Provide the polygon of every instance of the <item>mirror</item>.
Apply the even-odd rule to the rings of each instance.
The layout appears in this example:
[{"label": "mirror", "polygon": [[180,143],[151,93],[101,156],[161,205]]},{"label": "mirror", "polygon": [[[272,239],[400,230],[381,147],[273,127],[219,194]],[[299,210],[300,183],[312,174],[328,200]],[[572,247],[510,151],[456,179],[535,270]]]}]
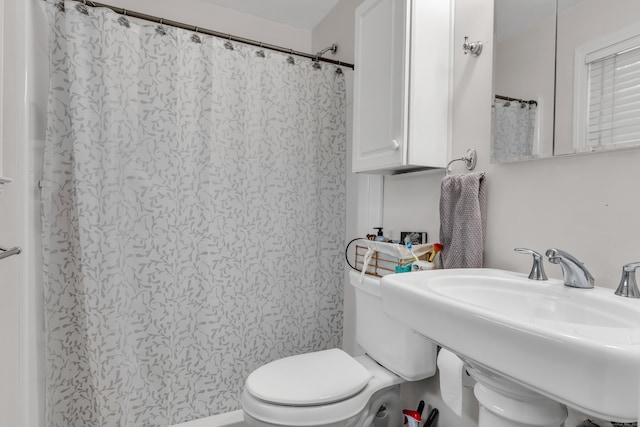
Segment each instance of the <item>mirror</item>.
[{"label": "mirror", "polygon": [[640,0],[557,0],[557,25],[556,24],[556,0],[495,0],[494,94],[508,99],[494,98],[492,110],[492,137],[491,162],[509,162],[560,155],[599,151],[640,145]]},{"label": "mirror", "polygon": [[510,162],[551,156],[553,152],[554,97],[556,0],[495,0],[493,91],[495,97],[492,104],[492,135],[491,162]]}]

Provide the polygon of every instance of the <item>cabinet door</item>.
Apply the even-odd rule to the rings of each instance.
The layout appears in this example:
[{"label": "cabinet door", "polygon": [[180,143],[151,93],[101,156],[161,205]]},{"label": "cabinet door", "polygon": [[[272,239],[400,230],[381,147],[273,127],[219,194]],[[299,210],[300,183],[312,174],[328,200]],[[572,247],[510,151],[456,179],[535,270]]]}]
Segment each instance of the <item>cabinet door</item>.
[{"label": "cabinet door", "polygon": [[361,172],[387,169],[391,170],[405,164],[407,148],[407,90],[408,79],[406,74],[408,69],[408,21],[410,2],[406,0],[365,0],[356,11],[356,31],[355,38],[356,66],[354,76],[354,149],[353,172]]}]

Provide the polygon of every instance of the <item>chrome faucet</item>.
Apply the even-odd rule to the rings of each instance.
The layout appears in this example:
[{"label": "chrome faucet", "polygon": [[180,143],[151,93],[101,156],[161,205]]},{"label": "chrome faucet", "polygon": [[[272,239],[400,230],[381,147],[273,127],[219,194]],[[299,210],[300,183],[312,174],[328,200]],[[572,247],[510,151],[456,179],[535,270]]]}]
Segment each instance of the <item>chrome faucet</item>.
[{"label": "chrome faucet", "polygon": [[595,281],[593,277],[584,265],[584,264],[568,253],[558,249],[553,248],[546,251],[546,255],[551,263],[560,265],[563,271],[564,281],[564,285],[567,286],[579,288],[593,288]]},{"label": "chrome faucet", "polygon": [[624,265],[622,275],[619,286],[615,292],[615,294],[620,296],[634,298],[640,298],[640,291],[637,286],[635,270],[640,267],[640,262],[637,262]]},{"label": "chrome faucet", "polygon": [[540,281],[549,280],[544,270],[543,263],[543,258],[541,254],[533,250],[525,248],[515,248],[514,251],[521,254],[529,254],[533,256],[533,264],[528,278],[532,280],[542,280]]}]

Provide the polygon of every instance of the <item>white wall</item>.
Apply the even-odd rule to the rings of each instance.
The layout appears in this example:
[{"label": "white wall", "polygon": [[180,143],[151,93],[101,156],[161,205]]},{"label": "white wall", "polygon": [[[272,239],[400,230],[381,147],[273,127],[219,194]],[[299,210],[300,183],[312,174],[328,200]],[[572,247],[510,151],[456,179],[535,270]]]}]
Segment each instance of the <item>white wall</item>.
[{"label": "white wall", "polygon": [[329,55],[330,58],[350,63],[354,63],[355,29],[355,9],[364,0],[340,0],[332,10],[327,15],[312,31],[312,51],[316,52],[334,43],[338,43],[338,50],[335,56]]},{"label": "white wall", "polygon": [[242,37],[304,52],[309,52],[311,45],[311,31],[286,25],[218,6],[198,0],[109,0],[102,2],[115,6],[196,26]]}]

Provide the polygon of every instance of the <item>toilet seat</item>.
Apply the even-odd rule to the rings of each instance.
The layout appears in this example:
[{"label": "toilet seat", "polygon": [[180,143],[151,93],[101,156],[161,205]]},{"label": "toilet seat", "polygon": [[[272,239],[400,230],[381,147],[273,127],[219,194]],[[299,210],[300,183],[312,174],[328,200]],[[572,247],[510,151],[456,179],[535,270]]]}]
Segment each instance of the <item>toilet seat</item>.
[{"label": "toilet seat", "polygon": [[[245,414],[261,422],[281,426],[328,425],[332,423],[339,425],[348,425],[346,421],[359,416],[362,411],[366,408],[372,396],[378,391],[405,382],[402,378],[385,369],[367,356],[360,356],[355,359],[340,350],[334,349],[342,354],[338,357],[344,365],[334,367],[338,371],[343,372],[344,366],[356,367],[357,372],[362,368],[366,371],[369,378],[365,386],[356,393],[338,400],[324,396],[325,403],[301,405],[290,405],[274,402],[275,398],[266,389],[260,388],[263,399],[250,393],[249,387],[245,387],[241,399],[241,403]],[[332,351],[328,355],[323,352],[312,353],[279,360],[288,361],[278,368],[286,368],[286,364],[298,362],[298,358],[315,354],[317,358],[323,359],[327,356],[336,356],[336,352]],[[311,391],[315,386],[307,382],[305,387]],[[286,370],[277,369],[286,378]],[[311,365],[306,365],[308,371]],[[348,359],[345,363],[344,355]],[[321,366],[325,362],[320,361]]]},{"label": "toilet seat", "polygon": [[317,406],[337,402],[350,398],[363,390],[371,378],[371,373],[363,366],[345,352],[339,349],[332,349],[322,351],[298,355],[277,360],[262,366],[249,375],[245,384],[248,392],[255,397],[266,402],[282,405],[295,406]]}]

